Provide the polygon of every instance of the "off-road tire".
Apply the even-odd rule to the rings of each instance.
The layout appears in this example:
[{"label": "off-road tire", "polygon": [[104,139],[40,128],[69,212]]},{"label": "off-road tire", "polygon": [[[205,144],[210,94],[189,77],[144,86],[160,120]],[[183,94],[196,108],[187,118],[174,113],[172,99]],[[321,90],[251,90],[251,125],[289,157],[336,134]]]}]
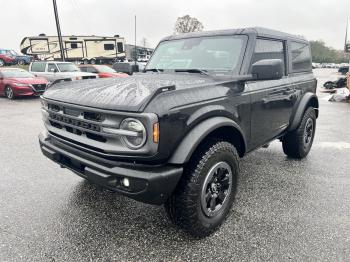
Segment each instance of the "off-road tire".
[{"label": "off-road tire", "polygon": [[[283,137],[282,141],[282,145],[284,153],[288,156],[294,158],[300,159],[306,157],[310,151],[313,143],[316,127],[316,115],[315,110],[310,106],[305,112],[301,121],[297,129],[288,133]],[[305,143],[306,129],[306,125],[310,123],[312,120],[313,125],[311,136],[309,143]]]},{"label": "off-road tire", "polygon": [[[183,175],[175,191],[165,204],[165,209],[168,216],[173,223],[181,228],[194,237],[205,237],[212,233],[223,223],[227,216],[233,203],[235,195],[239,172],[239,156],[234,146],[228,142],[215,140],[210,140],[203,144],[196,150],[189,163],[186,167]],[[227,163],[231,169],[232,173],[231,186],[231,190],[227,190],[226,200],[222,204],[216,215],[211,217],[206,215],[201,203],[203,186],[207,179],[208,173],[216,164],[224,162]]]}]

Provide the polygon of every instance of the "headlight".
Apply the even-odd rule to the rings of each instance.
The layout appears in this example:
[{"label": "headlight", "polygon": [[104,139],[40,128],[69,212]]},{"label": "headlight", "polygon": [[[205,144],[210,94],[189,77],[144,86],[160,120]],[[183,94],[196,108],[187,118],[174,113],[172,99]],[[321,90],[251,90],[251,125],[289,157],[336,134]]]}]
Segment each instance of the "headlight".
[{"label": "headlight", "polygon": [[31,86],[28,84],[18,83],[14,83],[14,85],[19,86]]},{"label": "headlight", "polygon": [[77,76],[76,78],[75,76],[75,80],[82,80],[82,77],[81,76]]},{"label": "headlight", "polygon": [[128,131],[131,131],[132,136],[130,135],[125,135],[121,136],[123,143],[128,147],[132,149],[137,149],[141,147],[145,144],[147,137],[146,133],[146,129],[142,123],[138,120],[133,118],[127,118],[122,121],[122,122],[120,126],[120,129]]}]

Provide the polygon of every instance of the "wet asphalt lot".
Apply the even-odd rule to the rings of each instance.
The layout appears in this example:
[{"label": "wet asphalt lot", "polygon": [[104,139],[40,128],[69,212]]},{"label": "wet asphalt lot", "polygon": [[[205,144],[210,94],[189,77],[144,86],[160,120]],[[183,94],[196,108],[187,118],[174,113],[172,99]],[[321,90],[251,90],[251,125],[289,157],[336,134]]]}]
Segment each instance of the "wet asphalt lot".
[{"label": "wet asphalt lot", "polygon": [[[289,159],[284,155],[280,143],[275,141],[268,149],[259,149],[241,161],[242,170],[236,200],[230,216],[218,232],[206,239],[195,240],[175,228],[167,219],[162,207],[142,204],[119,195],[97,189],[79,177],[49,161],[40,153],[37,137],[42,128],[39,99],[21,99],[12,102],[0,97],[0,261],[180,261],[184,260],[219,261],[350,261],[350,104],[328,102],[322,94],[319,119],[313,149],[306,159],[300,161]],[[330,70],[317,70],[321,83],[329,74]]]}]

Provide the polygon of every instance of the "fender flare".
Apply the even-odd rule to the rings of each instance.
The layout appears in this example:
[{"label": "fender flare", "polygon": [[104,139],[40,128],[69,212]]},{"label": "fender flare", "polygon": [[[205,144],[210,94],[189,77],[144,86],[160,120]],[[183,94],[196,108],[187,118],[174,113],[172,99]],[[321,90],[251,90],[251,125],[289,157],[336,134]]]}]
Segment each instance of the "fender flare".
[{"label": "fender flare", "polygon": [[297,107],[297,108],[292,116],[288,130],[288,131],[292,131],[296,129],[299,125],[302,119],[304,113],[308,106],[313,106],[316,111],[316,115],[318,118],[318,112],[319,104],[317,96],[313,93],[307,92],[301,99]]},{"label": "fender flare", "polygon": [[239,133],[243,140],[244,144],[244,148],[246,148],[246,142],[244,134],[238,124],[229,118],[225,117],[213,117],[203,121],[198,124],[183,138],[181,142],[172,155],[167,163],[176,164],[183,164],[188,162],[193,153],[201,142],[212,132],[221,127],[230,127],[236,129]]}]

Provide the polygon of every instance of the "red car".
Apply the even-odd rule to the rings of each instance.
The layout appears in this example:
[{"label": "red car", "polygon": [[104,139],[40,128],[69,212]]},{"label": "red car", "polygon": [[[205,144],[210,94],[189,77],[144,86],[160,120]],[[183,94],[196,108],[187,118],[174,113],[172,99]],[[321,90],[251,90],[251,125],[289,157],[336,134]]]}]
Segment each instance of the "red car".
[{"label": "red car", "polygon": [[45,78],[36,77],[25,70],[17,68],[0,68],[0,95],[5,95],[7,98],[12,99],[18,96],[37,96],[42,94],[45,90],[47,86],[48,82]]},{"label": "red car", "polygon": [[98,74],[99,78],[110,78],[123,77],[127,77],[128,75],[124,73],[119,73],[117,72],[112,68],[108,66],[104,65],[79,65],[79,67],[82,72],[86,72]]},{"label": "red car", "polygon": [[8,50],[2,49],[0,49],[0,67],[2,67],[6,65],[16,64],[17,60],[16,62],[16,56],[15,56],[8,52]]}]

